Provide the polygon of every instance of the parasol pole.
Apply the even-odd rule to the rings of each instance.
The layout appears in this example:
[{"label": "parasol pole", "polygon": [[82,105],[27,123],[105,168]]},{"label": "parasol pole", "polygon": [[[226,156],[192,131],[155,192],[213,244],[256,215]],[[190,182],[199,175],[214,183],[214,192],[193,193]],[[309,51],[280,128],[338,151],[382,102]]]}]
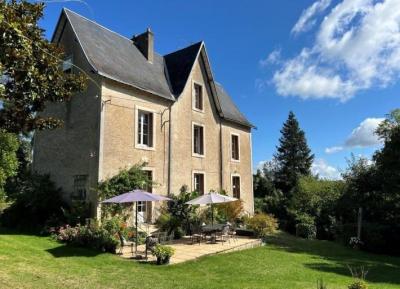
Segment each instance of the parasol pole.
[{"label": "parasol pole", "polygon": [[135,202],[135,228],[136,232],[135,241],[135,256],[137,256],[137,252],[138,238],[138,204],[139,203]]}]

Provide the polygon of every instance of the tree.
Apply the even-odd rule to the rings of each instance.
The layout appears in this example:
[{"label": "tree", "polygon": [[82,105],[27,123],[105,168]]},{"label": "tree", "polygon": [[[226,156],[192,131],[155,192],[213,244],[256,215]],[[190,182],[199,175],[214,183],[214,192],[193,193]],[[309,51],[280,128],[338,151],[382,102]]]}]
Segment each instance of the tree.
[{"label": "tree", "polygon": [[62,68],[62,64],[64,57],[62,49],[44,38],[44,30],[38,26],[38,21],[43,15],[44,4],[12,0],[13,1],[0,0],[0,100],[2,104],[0,111],[0,128],[4,130],[18,134],[32,131],[36,129],[55,128],[62,124],[61,120],[50,117],[45,117],[40,114],[44,109],[47,103],[56,103],[68,101],[76,93],[85,89],[86,79],[82,74],[64,74]]},{"label": "tree", "polygon": [[300,129],[299,124],[293,112],[291,111],[286,122],[285,122],[281,131],[282,136],[279,140],[279,145],[277,148],[277,152],[274,157],[277,164],[277,169],[275,173],[275,187],[281,190],[289,199],[291,192],[296,185],[300,176],[306,176],[311,174],[311,171],[310,171],[314,156],[308,146],[307,143],[304,131]]},{"label": "tree", "polygon": [[17,152],[19,145],[18,140],[14,134],[5,132],[0,132],[0,201],[5,198],[4,186],[8,178],[15,175],[17,173],[18,165],[18,161],[16,152]]},{"label": "tree", "polygon": [[383,200],[384,208],[381,208],[386,212],[384,221],[390,223],[400,223],[400,109],[396,109],[390,113],[377,129],[377,133],[380,138],[384,140],[384,147],[376,152],[373,158],[376,165],[376,172],[381,188],[380,196]]}]

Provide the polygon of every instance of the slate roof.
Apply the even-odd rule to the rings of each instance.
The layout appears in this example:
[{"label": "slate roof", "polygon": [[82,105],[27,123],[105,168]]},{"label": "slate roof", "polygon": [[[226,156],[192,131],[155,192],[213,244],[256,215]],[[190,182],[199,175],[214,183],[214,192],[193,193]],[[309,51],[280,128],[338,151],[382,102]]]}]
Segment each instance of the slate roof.
[{"label": "slate roof", "polygon": [[[63,12],[71,25],[78,40],[89,62],[95,71],[100,75],[117,81],[149,92],[166,99],[174,101],[182,92],[190,75],[193,65],[197,58],[203,46],[203,41],[166,55],[162,56],[154,52],[154,58],[153,63],[150,63],[133,43],[131,40],[96,23],[64,7]],[[239,110],[230,97],[224,90],[220,84],[216,85],[217,95],[221,110],[221,117],[229,121],[235,122],[250,127],[254,127]]]}]

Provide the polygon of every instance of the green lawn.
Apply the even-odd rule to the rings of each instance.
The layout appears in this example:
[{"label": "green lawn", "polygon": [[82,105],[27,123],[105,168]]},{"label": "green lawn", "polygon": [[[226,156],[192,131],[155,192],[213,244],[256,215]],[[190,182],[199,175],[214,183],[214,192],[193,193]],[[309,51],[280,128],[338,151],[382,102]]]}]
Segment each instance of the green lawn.
[{"label": "green lawn", "polygon": [[351,280],[346,264],[368,265],[369,271],[367,278],[371,288],[400,288],[400,258],[368,254],[351,250],[334,243],[325,241],[308,241],[295,238],[282,233],[270,239],[267,246],[228,254],[206,257],[196,261],[170,266],[160,266],[137,263],[131,260],[124,260],[117,256],[109,254],[101,254],[88,250],[64,246],[46,237],[14,234],[3,232],[0,236],[0,288],[203,288],[243,288],[312,289],[316,288],[316,281],[322,277],[328,285],[328,289],[339,288],[345,289]]}]

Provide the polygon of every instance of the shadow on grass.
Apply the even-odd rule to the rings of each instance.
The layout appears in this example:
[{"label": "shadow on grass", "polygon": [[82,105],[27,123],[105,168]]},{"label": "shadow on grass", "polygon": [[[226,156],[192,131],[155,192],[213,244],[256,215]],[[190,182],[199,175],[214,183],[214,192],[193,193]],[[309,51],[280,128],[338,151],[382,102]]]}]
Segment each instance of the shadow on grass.
[{"label": "shadow on grass", "polygon": [[281,233],[267,238],[267,243],[273,245],[272,249],[290,252],[318,256],[328,262],[305,263],[304,266],[314,270],[348,276],[352,276],[348,267],[358,267],[363,266],[368,272],[366,278],[367,282],[382,283],[400,284],[400,258],[384,255],[378,255],[354,250],[343,246],[334,242],[329,241],[309,240],[300,239],[285,233]]},{"label": "shadow on grass", "polygon": [[72,257],[94,257],[100,254],[102,254],[102,252],[97,251],[89,249],[72,246],[66,245],[61,245],[61,246],[50,249],[45,250],[52,255],[57,258]]}]

